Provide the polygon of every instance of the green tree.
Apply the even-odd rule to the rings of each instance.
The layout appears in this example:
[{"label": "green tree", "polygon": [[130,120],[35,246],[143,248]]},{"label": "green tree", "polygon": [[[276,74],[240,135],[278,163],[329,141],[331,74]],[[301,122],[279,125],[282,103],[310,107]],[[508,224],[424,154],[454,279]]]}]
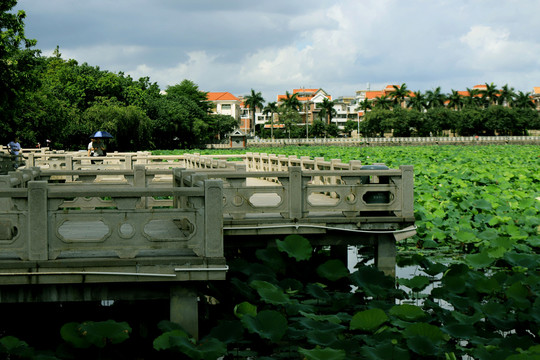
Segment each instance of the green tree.
[{"label": "green tree", "polygon": [[114,138],[109,140],[109,150],[128,151],[135,151],[140,150],[147,145],[147,141],[150,136],[150,120],[143,110],[136,106],[132,105],[126,106],[117,101],[105,99],[101,103],[97,103],[85,110],[82,116],[86,124],[90,124],[93,126],[87,134],[91,133],[98,130],[104,130],[114,134]]},{"label": "green tree", "polygon": [[[20,132],[20,128],[26,126],[20,122],[24,119],[16,119],[20,109],[24,107],[21,104],[28,92],[40,85],[35,70],[38,61],[39,50],[30,49],[37,44],[35,40],[25,38],[24,26],[25,12],[21,10],[15,14],[10,12],[17,2],[16,0],[3,0],[0,5],[0,115],[2,119],[0,127],[1,132],[0,139],[4,142],[13,136],[14,132]],[[21,141],[27,140],[24,134],[20,133]]]},{"label": "green tree", "polygon": [[499,90],[498,90],[496,85],[493,83],[487,84],[486,82],[485,86],[486,88],[482,90],[480,90],[480,94],[482,95],[482,99],[485,107],[492,105],[497,103],[497,98],[499,94]]},{"label": "green tree", "polygon": [[261,92],[255,92],[255,90],[251,89],[251,93],[248,95],[244,96],[244,103],[250,110],[252,121],[253,130],[255,127],[255,117],[257,109],[257,108],[262,109],[265,100],[262,96]]},{"label": "green tree", "polygon": [[310,132],[312,136],[321,138],[326,136],[327,129],[327,125],[326,122],[317,119],[313,121]]},{"label": "green tree", "polygon": [[464,106],[469,107],[476,107],[480,105],[481,101],[480,91],[479,89],[471,88],[473,89],[467,88],[467,96],[465,96],[463,100]]},{"label": "green tree", "polygon": [[387,95],[384,94],[379,97],[375,98],[373,101],[373,109],[384,110],[388,110],[392,108],[393,100]]},{"label": "green tree", "polygon": [[509,87],[506,83],[501,89],[499,93],[499,95],[497,99],[497,104],[502,105],[507,105],[511,104],[512,100],[513,99],[515,95],[514,88]]},{"label": "green tree", "polygon": [[328,99],[329,98],[324,98],[322,103],[318,103],[317,105],[321,110],[319,113],[319,117],[326,120],[327,125],[330,125],[332,122],[332,118],[337,115],[337,111],[334,108],[335,102]]},{"label": "green tree", "polygon": [[462,111],[458,112],[459,115],[457,119],[455,128],[457,133],[462,136],[482,135],[485,131],[483,111],[481,108],[475,107],[465,107]]},{"label": "green tree", "polygon": [[357,130],[359,123],[358,125],[358,121],[352,120],[348,119],[350,120],[347,120],[344,126],[344,130],[347,134],[351,135],[354,130]]},{"label": "green tree", "polygon": [[371,110],[372,106],[372,102],[370,100],[366,99],[363,100],[359,102],[359,106],[356,109],[356,111],[364,111],[364,115],[367,111],[367,110]]},{"label": "green tree", "polygon": [[213,114],[208,117],[209,131],[208,135],[209,139],[209,143],[213,143],[215,140],[220,141],[226,138],[228,134],[232,133],[235,128],[237,128],[238,124],[236,119],[229,115]]},{"label": "green tree", "polygon": [[184,80],[179,84],[168,87],[165,95],[155,98],[149,103],[147,113],[151,119],[152,135],[152,141],[151,146],[165,149],[184,148],[184,149],[201,147],[207,142],[211,140],[212,132],[208,130],[211,122],[209,113],[210,105],[207,99],[207,94],[199,90],[197,85],[189,80]]},{"label": "green tree", "polygon": [[429,108],[441,107],[444,106],[446,100],[446,96],[442,93],[441,94],[441,89],[442,88],[438,87],[436,89],[432,90],[428,90],[426,93],[427,103]]},{"label": "green tree", "polygon": [[460,112],[457,112],[451,109],[444,107],[437,107],[435,108],[428,109],[424,115],[424,124],[421,128],[419,132],[419,136],[428,136],[432,135],[437,136],[441,136],[444,130],[455,130],[455,125],[457,117]]},{"label": "green tree", "polygon": [[419,111],[424,111],[427,107],[428,101],[425,95],[420,92],[421,91],[415,91],[417,92],[413,92],[412,96],[410,96],[407,103],[407,107]]},{"label": "green tree", "polygon": [[391,120],[392,124],[393,134],[396,137],[410,137],[413,131],[415,130],[414,125],[417,121],[415,120],[415,116],[419,116],[421,114],[417,111],[404,109],[400,107],[397,107],[392,110],[392,115]]},{"label": "green tree", "polygon": [[511,108],[505,107],[501,105],[493,105],[485,110],[486,125],[486,129],[491,133],[498,135],[509,135],[516,134],[521,132],[518,125],[517,119],[516,117],[517,113]]},{"label": "green tree", "polygon": [[284,124],[284,128],[281,136],[295,138],[300,137],[301,133],[301,130],[298,125],[302,121],[301,116],[298,111],[294,110],[294,109],[287,106],[281,106],[279,110],[279,119],[280,123]]},{"label": "green tree", "polygon": [[394,105],[397,105],[401,107],[405,107],[406,105],[405,101],[408,96],[410,91],[408,90],[407,86],[404,82],[401,86],[393,85],[393,90],[390,94],[390,97],[393,99]]},{"label": "green tree", "polygon": [[207,92],[201,91],[198,86],[192,80],[184,79],[181,83],[172,86],[168,86],[166,89],[167,96],[172,97],[183,97],[189,99],[200,108],[200,110],[206,113],[210,113],[212,106],[211,102],[208,101]]},{"label": "green tree", "polygon": [[455,110],[460,110],[463,106],[463,98],[462,96],[459,92],[455,90],[451,90],[451,94],[448,97],[448,108],[451,108]]},{"label": "green tree", "polygon": [[280,100],[280,106],[283,107],[299,112],[302,106],[298,98],[298,93],[295,93],[291,95],[287,90],[286,93],[285,98]]},{"label": "green tree", "polygon": [[369,137],[377,136],[384,137],[384,133],[392,130],[393,126],[393,115],[391,110],[383,109],[374,109],[366,114],[364,120],[360,124],[360,131],[364,136]]},{"label": "green tree", "polygon": [[512,107],[521,108],[521,109],[530,108],[535,108],[535,105],[531,97],[531,93],[530,92],[526,92],[518,91],[515,96],[511,104]]},{"label": "green tree", "polygon": [[270,125],[271,139],[274,139],[273,128],[274,130],[274,114],[278,113],[278,107],[277,102],[270,102],[265,106],[263,110],[263,114],[267,116],[268,116],[269,113],[271,118],[270,121]]}]

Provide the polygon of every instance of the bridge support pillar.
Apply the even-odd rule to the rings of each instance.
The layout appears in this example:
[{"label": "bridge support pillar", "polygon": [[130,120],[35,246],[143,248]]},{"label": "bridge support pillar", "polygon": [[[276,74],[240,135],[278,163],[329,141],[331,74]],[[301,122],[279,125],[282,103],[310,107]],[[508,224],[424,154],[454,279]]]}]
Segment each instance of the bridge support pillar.
[{"label": "bridge support pillar", "polygon": [[172,286],[170,290],[170,321],[178,324],[198,341],[198,299],[196,294],[188,289],[178,286]]},{"label": "bridge support pillar", "polygon": [[375,264],[379,270],[383,271],[387,276],[395,277],[396,259],[396,245],[394,237],[392,234],[378,234],[375,247]]}]

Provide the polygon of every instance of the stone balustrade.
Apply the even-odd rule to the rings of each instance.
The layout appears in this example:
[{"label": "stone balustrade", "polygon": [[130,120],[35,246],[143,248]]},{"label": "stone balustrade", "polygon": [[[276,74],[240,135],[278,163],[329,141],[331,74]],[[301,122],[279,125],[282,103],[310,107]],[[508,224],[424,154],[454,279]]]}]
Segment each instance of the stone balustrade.
[{"label": "stone balustrade", "polygon": [[[131,277],[141,278],[139,264],[150,261],[157,263],[164,260],[170,264],[149,271],[155,279],[163,280],[223,279],[225,272],[199,271],[217,265],[223,268],[224,262],[221,222],[217,220],[223,218],[221,205],[222,183],[218,180],[208,180],[197,186],[188,188],[175,186],[176,182],[158,186],[148,181],[145,167],[138,164],[131,174],[132,181],[105,183],[81,181],[72,170],[67,176],[73,176],[76,180],[61,183],[51,182],[52,172],[35,168],[10,173],[0,177],[0,258],[3,265],[7,261],[12,265],[0,268],[0,281],[5,284],[6,274],[13,274],[17,268],[24,273],[31,269],[33,277],[40,277],[40,283],[55,282],[79,282],[84,269],[92,269],[92,274],[84,280],[90,282],[123,281],[125,277],[103,274],[108,272],[131,269]],[[174,268],[194,264],[198,269],[195,278],[176,273]],[[67,267],[80,270],[75,276],[61,276],[50,271],[53,263],[55,268]],[[9,278],[9,283],[28,282],[27,275],[14,275]],[[159,198],[168,198],[161,204]],[[180,203],[179,198],[189,200]],[[45,276],[39,276],[43,270]]]}]

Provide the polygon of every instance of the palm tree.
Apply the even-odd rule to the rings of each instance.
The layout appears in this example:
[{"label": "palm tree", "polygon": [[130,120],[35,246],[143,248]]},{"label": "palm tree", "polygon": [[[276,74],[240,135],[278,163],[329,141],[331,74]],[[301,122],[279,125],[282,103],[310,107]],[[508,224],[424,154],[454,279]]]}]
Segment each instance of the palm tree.
[{"label": "palm tree", "polygon": [[274,139],[273,133],[274,121],[274,114],[278,112],[278,109],[277,102],[270,102],[265,106],[263,110],[263,114],[267,115],[270,114],[271,116],[271,139]]},{"label": "palm tree", "polygon": [[334,108],[335,102],[328,99],[329,98],[324,98],[322,103],[317,104],[320,106],[318,107],[322,109],[322,110],[319,115],[321,118],[325,117],[327,121],[327,125],[330,125],[332,120],[333,116],[337,115],[337,111]]},{"label": "palm tree", "polygon": [[251,90],[251,94],[244,97],[244,102],[247,107],[251,110],[252,115],[252,119],[253,129],[255,126],[255,117],[256,109],[258,108],[262,108],[265,100],[262,96],[261,92],[255,92],[252,88]]},{"label": "palm tree", "polygon": [[286,96],[285,98],[280,101],[282,101],[281,105],[286,108],[293,110],[300,111],[301,107],[301,103],[298,99],[298,93],[295,93],[291,95],[287,90],[286,92]]},{"label": "palm tree", "polygon": [[405,102],[405,100],[409,95],[409,91],[405,83],[404,83],[400,86],[392,85],[394,89],[390,94],[389,96],[393,99],[394,103],[394,105],[398,105],[403,106]]},{"label": "palm tree", "polygon": [[427,100],[425,96],[419,91],[415,91],[417,92],[413,92],[413,96],[410,97],[407,103],[407,107],[408,107],[421,111],[425,110],[427,107]]},{"label": "palm tree", "polygon": [[480,91],[481,95],[482,93],[482,98],[485,102],[485,106],[489,106],[496,103],[497,101],[497,96],[499,93],[495,84],[492,83],[490,84],[485,83],[486,88]]},{"label": "palm tree", "polygon": [[393,102],[392,101],[388,95],[381,95],[381,96],[374,99],[373,102],[373,107],[379,109],[390,109]]},{"label": "palm tree", "polygon": [[357,111],[363,110],[365,115],[368,109],[369,111],[372,107],[372,103],[370,100],[366,99],[363,100],[359,102],[359,106],[356,108],[356,112]]},{"label": "palm tree", "polygon": [[441,94],[441,89],[442,88],[438,87],[434,90],[427,90],[426,94],[428,105],[429,108],[433,108],[440,107],[444,106],[444,104],[446,100],[446,96],[442,93]]},{"label": "palm tree", "polygon": [[457,91],[455,90],[451,90],[452,93],[448,96],[449,104],[448,102],[448,107],[452,108],[455,110],[459,110],[462,108],[463,104],[463,98],[461,94]]},{"label": "palm tree", "polygon": [[480,102],[479,99],[480,91],[477,89],[472,88],[474,89],[467,88],[468,96],[465,96],[463,100],[464,105],[474,106],[478,106]]},{"label": "palm tree", "polygon": [[515,95],[514,88],[509,88],[508,84],[507,84],[503,86],[502,87],[499,93],[499,98],[498,96],[497,102],[499,105],[510,104],[512,101]]},{"label": "palm tree", "polygon": [[520,90],[516,95],[512,102],[512,106],[514,107],[523,109],[528,108],[535,108],[535,104],[531,97],[531,93],[529,92],[524,93]]}]

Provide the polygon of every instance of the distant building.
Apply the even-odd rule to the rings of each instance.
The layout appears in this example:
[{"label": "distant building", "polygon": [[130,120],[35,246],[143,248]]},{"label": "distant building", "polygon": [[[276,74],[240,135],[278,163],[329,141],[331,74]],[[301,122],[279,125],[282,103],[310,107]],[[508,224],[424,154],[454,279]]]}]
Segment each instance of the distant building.
[{"label": "distant building", "polygon": [[534,87],[533,89],[532,98],[536,106],[536,110],[540,111],[540,87]]},{"label": "distant building", "polygon": [[[316,119],[321,110],[317,105],[323,102],[325,98],[332,101],[332,96],[325,91],[321,88],[317,89],[310,89],[302,88],[300,89],[294,89],[290,95],[298,94],[297,97],[301,105],[301,108],[299,112],[303,120],[304,125],[307,119],[308,123],[313,123],[314,119]],[[278,95],[277,100],[278,104],[282,103],[286,99],[287,95]]]},{"label": "distant building", "polygon": [[207,100],[213,103],[212,114],[228,115],[239,121],[241,114],[241,100],[237,97],[228,92],[207,92]]}]

